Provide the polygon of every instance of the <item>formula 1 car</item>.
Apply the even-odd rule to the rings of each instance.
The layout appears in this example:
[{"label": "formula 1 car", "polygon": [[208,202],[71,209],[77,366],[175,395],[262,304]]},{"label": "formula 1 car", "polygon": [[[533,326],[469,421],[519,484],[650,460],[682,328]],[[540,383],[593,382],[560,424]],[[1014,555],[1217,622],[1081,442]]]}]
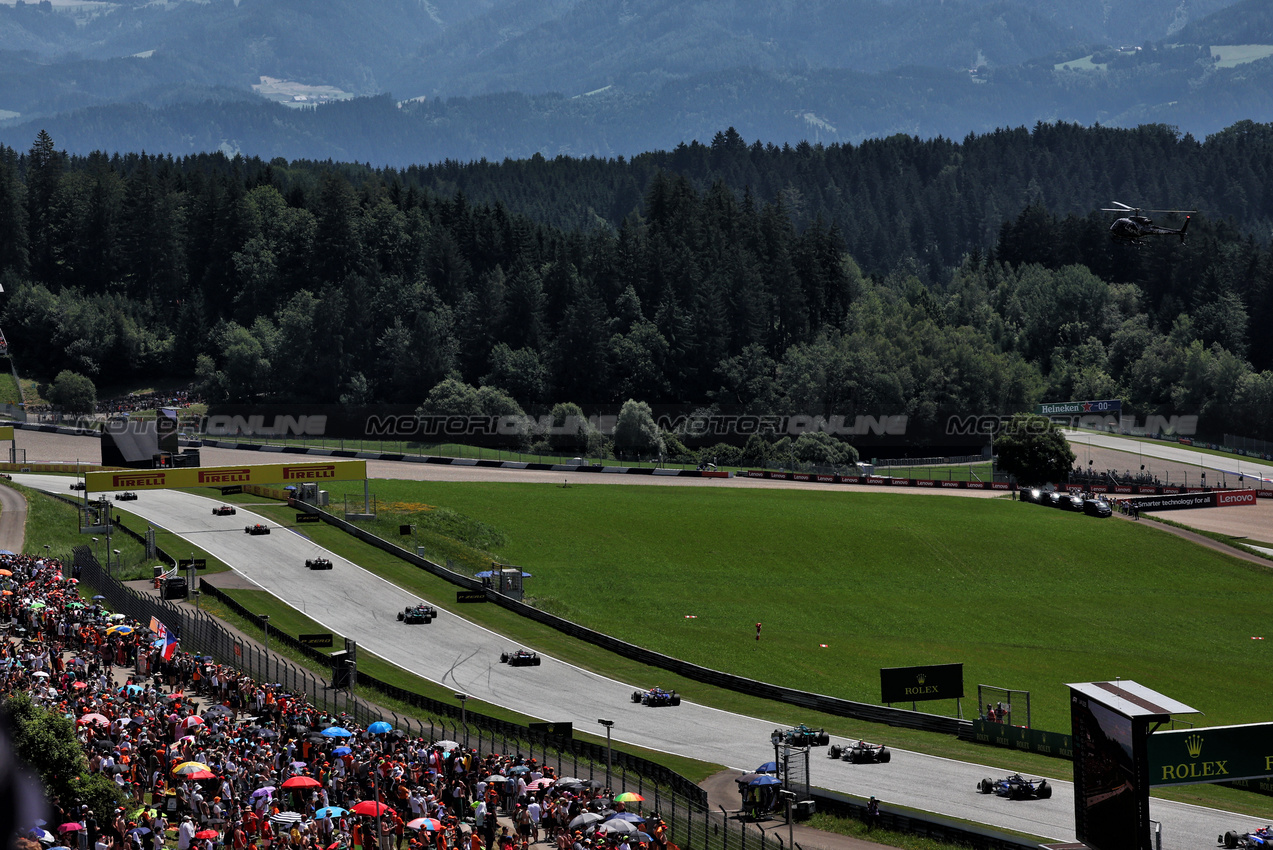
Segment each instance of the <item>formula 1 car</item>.
[{"label": "formula 1 car", "polygon": [[891,761],[891,751],[881,744],[874,744],[859,740],[846,746],[833,745],[829,751],[830,758],[838,758],[855,764],[862,763],[887,763]]},{"label": "formula 1 car", "polygon": [[327,559],[319,557],[314,559],[306,559],[305,566],[311,570],[333,570],[333,563]]},{"label": "formula 1 car", "polygon": [[511,653],[505,652],[500,654],[500,663],[506,663],[513,667],[522,666],[540,666],[541,660],[535,652],[523,649],[519,649]]},{"label": "formula 1 car", "polygon": [[1002,779],[994,780],[988,778],[981,780],[977,788],[980,793],[987,794],[993,793],[1011,799],[1049,799],[1052,795],[1052,788],[1045,779],[1028,779],[1018,774],[1013,774]]},{"label": "formula 1 car", "polygon": [[114,496],[114,500],[125,501],[137,500],[138,496],[135,492],[127,491],[128,492],[119,493]]},{"label": "formula 1 car", "polygon": [[671,706],[678,706],[681,701],[680,695],[673,691],[667,691],[657,686],[647,691],[636,691],[631,695],[632,702],[652,707]]},{"label": "formula 1 car", "polygon": [[409,606],[397,615],[398,620],[410,624],[416,624],[420,623],[429,624],[437,615],[437,609],[430,605],[426,604],[418,604],[420,605]]},{"label": "formula 1 car", "polygon": [[222,505],[212,509],[212,514],[217,516],[234,515],[238,512],[236,510],[233,506],[227,505]]},{"label": "formula 1 car", "polygon": [[259,523],[257,524],[245,527],[245,533],[252,535],[267,535],[271,533],[269,526]]},{"label": "formula 1 car", "polygon": [[71,483],[69,489],[78,491],[87,489],[85,483],[80,481],[75,482]]},{"label": "formula 1 car", "polygon": [[829,736],[824,729],[815,730],[801,724],[784,732],[780,730],[775,730],[775,734],[780,735],[790,746],[799,747],[825,746],[829,743]]},{"label": "formula 1 car", "polygon": [[1227,831],[1222,835],[1218,837],[1218,843],[1229,850],[1236,848],[1267,848],[1273,845],[1273,826],[1264,826],[1250,832]]}]

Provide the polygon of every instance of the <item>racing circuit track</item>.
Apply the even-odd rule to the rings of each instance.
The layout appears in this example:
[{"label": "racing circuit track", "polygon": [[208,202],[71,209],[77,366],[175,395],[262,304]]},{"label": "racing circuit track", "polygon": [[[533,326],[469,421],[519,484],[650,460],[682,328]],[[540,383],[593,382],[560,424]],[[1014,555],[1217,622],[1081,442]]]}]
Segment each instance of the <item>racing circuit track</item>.
[{"label": "racing circuit track", "polygon": [[[631,702],[631,692],[657,682],[622,683],[544,655],[542,667],[514,668],[498,663],[499,653],[514,647],[499,635],[444,610],[431,625],[406,625],[395,620],[398,612],[419,598],[320,548],[297,530],[281,527],[245,510],[226,517],[212,515],[213,500],[177,491],[143,491],[137,501],[111,504],[182,537],[334,632],[355,637],[362,648],[423,677],[490,702],[550,721],[570,721],[580,728],[594,728],[598,716],[614,720],[614,740],[748,771],[773,757],[769,735],[780,723],[726,712],[686,701],[676,708],[649,708]],[[811,760],[811,782],[820,787],[883,801],[1061,841],[1074,841],[1073,786],[1057,780],[1049,801],[1012,801],[976,793],[977,781],[1006,773],[999,769],[890,748],[895,756],[889,765],[854,765],[826,758],[824,749],[816,749]],[[1165,850],[1189,850],[1213,844],[1215,836],[1249,819],[1239,815],[1154,798],[1150,815],[1162,823]],[[67,494],[70,477],[15,474],[17,483]],[[334,562],[332,571],[310,572],[303,561],[321,554]],[[258,521],[273,526],[269,536],[247,536],[243,528]]]}]

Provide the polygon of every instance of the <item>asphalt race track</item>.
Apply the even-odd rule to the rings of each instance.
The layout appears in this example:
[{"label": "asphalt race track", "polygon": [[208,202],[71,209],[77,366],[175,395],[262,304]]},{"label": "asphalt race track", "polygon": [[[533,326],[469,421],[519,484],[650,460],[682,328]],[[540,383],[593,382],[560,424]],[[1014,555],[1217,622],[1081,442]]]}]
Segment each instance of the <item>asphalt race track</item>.
[{"label": "asphalt race track", "polygon": [[[631,692],[659,682],[621,683],[543,655],[543,666],[514,668],[499,663],[499,653],[516,647],[499,635],[444,610],[432,624],[407,625],[396,621],[397,613],[418,598],[310,542],[300,530],[281,527],[241,508],[235,516],[213,516],[216,501],[177,491],[142,491],[137,501],[111,503],[117,511],[131,513],[184,538],[334,632],[357,638],[361,649],[457,691],[549,721],[571,721],[579,729],[598,729],[597,718],[612,719],[614,740],[749,771],[774,756],[768,735],[780,724],[685,702],[674,708],[649,708],[631,702]],[[827,758],[825,747],[813,750],[810,779],[817,786],[1007,829],[1064,841],[1074,840],[1073,788],[1069,782],[1054,782],[1054,797],[1045,801],[1012,801],[975,792],[979,779],[1004,775],[1003,770],[890,748],[895,755],[889,765],[854,765]],[[1150,816],[1163,823],[1163,845],[1166,850],[1191,850],[1213,844],[1216,835],[1250,821],[1246,817],[1155,799]],[[69,493],[70,476],[13,475],[16,482],[62,494]],[[334,562],[332,571],[315,572],[304,568],[304,560],[321,554]],[[244,528],[260,521],[273,527],[269,536],[246,535]]]}]

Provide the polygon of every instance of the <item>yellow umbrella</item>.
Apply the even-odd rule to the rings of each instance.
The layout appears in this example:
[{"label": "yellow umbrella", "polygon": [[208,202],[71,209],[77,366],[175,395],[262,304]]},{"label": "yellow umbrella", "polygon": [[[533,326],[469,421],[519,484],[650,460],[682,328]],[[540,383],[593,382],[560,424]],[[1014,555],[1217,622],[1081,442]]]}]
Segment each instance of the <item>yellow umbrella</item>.
[{"label": "yellow umbrella", "polygon": [[200,772],[202,771],[211,772],[210,767],[202,763],[191,761],[181,763],[174,767],[172,773],[175,775],[186,775]]}]

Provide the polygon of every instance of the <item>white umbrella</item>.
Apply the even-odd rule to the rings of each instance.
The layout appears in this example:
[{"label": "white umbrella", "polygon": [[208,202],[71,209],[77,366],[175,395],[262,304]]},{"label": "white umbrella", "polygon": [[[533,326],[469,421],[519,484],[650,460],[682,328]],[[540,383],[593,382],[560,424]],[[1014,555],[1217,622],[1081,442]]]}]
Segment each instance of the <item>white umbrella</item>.
[{"label": "white umbrella", "polygon": [[627,821],[611,819],[606,821],[600,825],[599,829],[604,832],[612,833],[635,834],[638,830],[635,824]]},{"label": "white umbrella", "polygon": [[40,670],[32,674],[34,677],[43,678],[48,678],[50,674],[48,672]]}]

